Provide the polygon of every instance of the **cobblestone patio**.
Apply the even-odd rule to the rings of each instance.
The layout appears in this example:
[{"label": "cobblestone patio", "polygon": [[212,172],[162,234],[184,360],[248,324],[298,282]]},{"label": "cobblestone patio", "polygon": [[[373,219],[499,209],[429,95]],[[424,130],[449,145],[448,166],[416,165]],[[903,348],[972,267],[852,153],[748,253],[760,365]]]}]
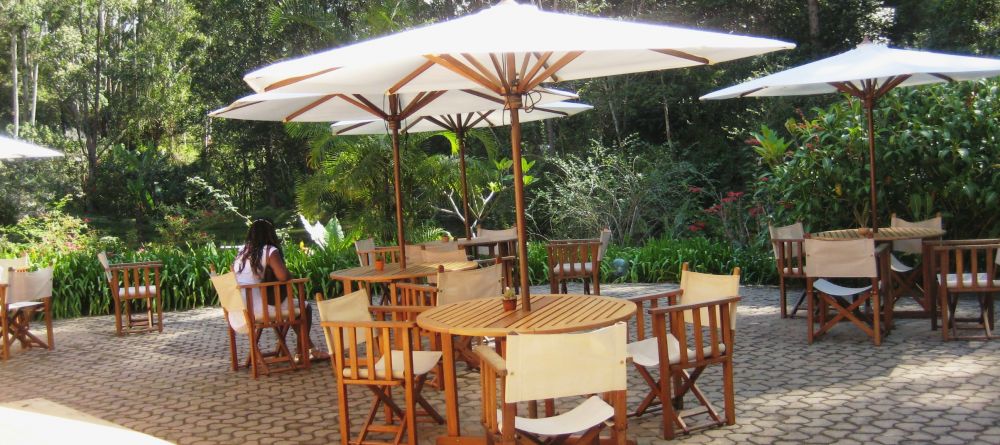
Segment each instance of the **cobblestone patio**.
[{"label": "cobblestone patio", "polygon": [[[901,320],[881,347],[876,347],[858,330],[844,323],[812,346],[806,344],[805,319],[780,320],[775,287],[746,287],[739,310],[736,361],[737,425],[705,431],[673,441],[679,443],[985,443],[1000,444],[1000,342],[942,342],[927,320]],[[338,443],[335,381],[325,362],[306,371],[265,376],[254,382],[245,370],[235,373],[228,370],[228,339],[219,307],[165,314],[165,333],[115,338],[112,317],[93,317],[55,322],[56,350],[18,353],[0,367],[0,403],[40,396],[118,424],[180,444],[247,444]],[[479,432],[478,374],[458,365],[463,433]],[[667,443],[659,438],[659,415],[630,419],[629,436],[640,444]],[[673,286],[602,285],[605,296],[641,295]],[[352,394],[355,421],[368,407],[368,393],[356,389]],[[633,370],[630,376],[630,407],[644,395],[642,381]],[[443,425],[421,424],[421,443],[429,443],[445,430]],[[706,374],[701,384],[710,398],[719,395],[716,376]],[[427,389],[428,398],[443,412],[442,393]],[[322,344],[318,327],[313,328],[313,339]]]}]

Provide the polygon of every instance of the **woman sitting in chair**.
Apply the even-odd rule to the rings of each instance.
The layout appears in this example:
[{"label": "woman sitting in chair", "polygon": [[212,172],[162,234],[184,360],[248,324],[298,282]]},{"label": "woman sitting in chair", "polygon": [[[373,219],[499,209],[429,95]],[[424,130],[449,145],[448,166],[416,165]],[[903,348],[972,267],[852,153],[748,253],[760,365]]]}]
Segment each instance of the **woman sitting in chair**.
[{"label": "woman sitting in chair", "polygon": [[[291,274],[286,266],[273,223],[268,219],[257,219],[251,223],[246,238],[245,244],[235,258],[232,268],[240,285],[257,284],[264,282],[283,282],[291,279]],[[306,312],[307,340],[311,358],[316,359],[329,357],[326,353],[316,350],[308,334],[312,323],[312,305],[305,303]],[[273,307],[286,307],[287,288],[281,287],[280,299],[276,296],[273,288],[267,289],[266,304]],[[232,327],[236,329],[247,323],[240,313],[229,313],[229,320]],[[253,289],[253,307],[264,307],[260,289]]]}]

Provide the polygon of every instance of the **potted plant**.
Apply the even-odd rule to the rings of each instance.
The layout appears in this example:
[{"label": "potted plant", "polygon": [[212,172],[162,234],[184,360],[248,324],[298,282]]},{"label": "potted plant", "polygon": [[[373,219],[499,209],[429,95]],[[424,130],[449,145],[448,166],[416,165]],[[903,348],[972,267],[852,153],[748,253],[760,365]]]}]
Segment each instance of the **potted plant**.
[{"label": "potted plant", "polygon": [[507,287],[504,292],[502,296],[502,302],[504,311],[512,311],[516,309],[517,303],[517,297],[514,292],[512,288]]},{"label": "potted plant", "polygon": [[445,233],[441,235],[441,241],[446,243],[450,241],[450,234],[446,233]]},{"label": "potted plant", "polygon": [[385,266],[385,262],[383,258],[377,258],[374,262],[374,267],[376,271],[383,271]]}]

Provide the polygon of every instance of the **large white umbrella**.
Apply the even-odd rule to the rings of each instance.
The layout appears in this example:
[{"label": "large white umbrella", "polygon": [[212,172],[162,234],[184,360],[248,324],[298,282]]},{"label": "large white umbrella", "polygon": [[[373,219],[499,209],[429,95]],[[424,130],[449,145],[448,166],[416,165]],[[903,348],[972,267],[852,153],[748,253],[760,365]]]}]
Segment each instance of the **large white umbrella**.
[{"label": "large white umbrella", "polygon": [[[468,187],[466,171],[465,146],[465,135],[468,130],[473,128],[501,126],[510,122],[510,111],[501,109],[464,113],[452,113],[440,115],[424,115],[404,123],[402,130],[409,133],[448,130],[455,133],[458,144],[463,206],[463,216],[466,237],[471,239],[470,212],[468,201]],[[573,115],[594,108],[587,104],[568,102],[556,102],[547,104],[535,105],[521,117],[521,122],[528,122]],[[344,121],[336,122],[331,125],[331,131],[336,135],[354,135],[381,134],[387,131],[385,120],[366,120],[364,121]]]},{"label": "large white umbrella", "polygon": [[871,215],[871,227],[877,232],[876,180],[874,128],[872,110],[876,101],[895,87],[969,80],[1000,75],[1000,60],[985,58],[954,55],[922,51],[890,48],[884,44],[861,43],[856,49],[824,59],[727,88],[701,96],[702,100],[724,99],[742,97],[781,96],[832,93],[844,93],[862,99],[866,111],[869,152]]},{"label": "large white umbrella", "polygon": [[[400,250],[399,262],[402,269],[406,269],[405,238],[402,205],[401,174],[399,144],[400,123],[421,115],[433,115],[457,111],[466,112],[493,109],[504,105],[504,99],[491,91],[480,89],[471,88],[385,95],[380,93],[355,94],[335,93],[324,94],[308,93],[289,93],[282,91],[265,92],[250,95],[240,99],[228,106],[211,112],[209,116],[235,119],[292,122],[325,122],[346,120],[375,119],[386,122],[390,131],[393,153],[394,190],[396,207],[397,239]],[[530,97],[538,102],[545,103],[578,97],[574,92],[538,87],[531,91]]]},{"label": "large white umbrella", "polygon": [[0,136],[0,159],[40,158],[58,157],[64,155],[61,152],[16,139]]},{"label": "large white umbrella", "polygon": [[359,43],[272,65],[247,74],[244,79],[257,91],[316,92],[368,92],[394,94],[445,89],[484,88],[506,98],[505,108],[510,110],[512,153],[522,307],[530,311],[526,226],[521,163],[519,114],[525,94],[542,83],[710,64],[795,47],[789,43],[767,39],[542,11],[533,6],[506,0],[496,6],[456,19]]}]

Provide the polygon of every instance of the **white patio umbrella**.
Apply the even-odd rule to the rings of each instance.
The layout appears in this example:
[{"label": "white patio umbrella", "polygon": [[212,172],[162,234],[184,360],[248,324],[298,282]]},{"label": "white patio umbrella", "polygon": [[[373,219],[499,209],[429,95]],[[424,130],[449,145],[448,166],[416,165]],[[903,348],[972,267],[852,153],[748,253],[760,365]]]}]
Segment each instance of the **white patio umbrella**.
[{"label": "white patio umbrella", "polygon": [[[402,130],[409,133],[448,130],[455,133],[458,144],[463,207],[463,215],[466,238],[471,238],[472,234],[470,223],[470,210],[468,202],[468,187],[466,171],[465,146],[465,135],[468,130],[473,128],[501,126],[510,122],[510,111],[502,109],[484,111],[438,115],[427,115],[418,117],[405,124]],[[528,122],[573,115],[594,108],[587,104],[568,102],[556,102],[547,104],[536,105],[523,114],[521,121]],[[344,121],[336,122],[331,125],[331,131],[336,135],[350,135],[381,134],[387,131],[385,120],[367,120],[365,121]]]},{"label": "white patio umbrella", "polygon": [[505,0],[494,7],[456,19],[355,44],[272,65],[247,74],[244,79],[257,91],[316,92],[369,92],[394,94],[445,89],[484,88],[506,98],[505,108],[510,110],[512,152],[522,307],[530,311],[526,233],[520,144],[520,112],[525,94],[542,83],[710,64],[795,47],[789,43],[767,39],[542,11],[533,6]]},{"label": "white patio umbrella", "polygon": [[874,158],[875,146],[872,110],[876,101],[895,87],[923,85],[934,83],[970,80],[1000,75],[1000,60],[985,58],[954,55],[922,51],[891,48],[885,45],[865,42],[850,51],[704,95],[700,99],[708,100],[744,97],[778,96],[832,93],[844,93],[862,99],[867,117],[867,128],[869,143],[871,222],[873,230],[878,231],[876,197],[876,170]]},{"label": "white patio umbrella", "polygon": [[17,139],[0,136],[0,159],[40,158],[58,157],[64,154],[60,152]]},{"label": "white patio umbrella", "polygon": [[[257,93],[245,97],[224,108],[210,112],[209,116],[235,119],[292,122],[324,122],[348,120],[376,119],[386,122],[390,131],[393,151],[394,187],[396,207],[397,239],[400,250],[399,264],[402,269],[406,269],[405,239],[402,206],[401,175],[399,145],[399,123],[417,117],[417,113],[433,115],[457,111],[465,112],[494,109],[504,104],[504,99],[489,90],[471,88],[456,90],[443,90],[385,95],[380,93],[356,94],[334,93],[329,94],[272,92]],[[545,103],[577,98],[574,92],[538,87],[531,90],[530,98],[539,102]]]}]

